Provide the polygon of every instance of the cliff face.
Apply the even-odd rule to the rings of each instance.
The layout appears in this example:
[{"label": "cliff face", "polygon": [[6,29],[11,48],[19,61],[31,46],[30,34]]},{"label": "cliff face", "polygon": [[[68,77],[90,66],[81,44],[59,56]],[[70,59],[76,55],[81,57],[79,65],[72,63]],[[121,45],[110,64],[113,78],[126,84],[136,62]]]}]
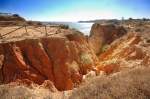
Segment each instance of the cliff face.
[{"label": "cliff face", "polygon": [[115,40],[119,38],[128,32],[123,28],[123,27],[111,25],[103,25],[96,23],[92,26],[89,39],[89,43],[90,45],[93,49],[96,54],[101,53],[101,51],[102,47],[111,43]]},{"label": "cliff face", "polygon": [[87,73],[86,72],[89,70],[93,69],[95,65],[96,62],[97,64],[97,58],[93,52],[88,45],[88,44],[85,37],[79,34],[74,33],[76,34],[69,34],[65,36],[67,37],[50,37],[35,39],[28,39],[19,41],[4,43],[0,44],[0,54],[1,58],[0,63],[0,78],[2,83],[8,83],[14,81],[18,79],[22,80],[24,79],[28,79],[36,83],[41,84],[45,81],[43,80],[49,80],[53,82],[57,89],[61,90],[65,90],[72,89],[72,88],[80,83],[82,79],[82,75]]},{"label": "cliff face", "polygon": [[[99,58],[100,61],[98,66],[97,67],[98,71],[104,71],[108,74],[119,71],[129,69],[135,68],[141,66],[146,67],[150,66],[150,50],[149,52],[150,47],[150,43],[148,41],[149,37],[148,35],[144,36],[144,34],[130,33],[129,34],[124,36],[111,44],[110,48],[100,55]],[[147,34],[149,34],[148,32]]]}]

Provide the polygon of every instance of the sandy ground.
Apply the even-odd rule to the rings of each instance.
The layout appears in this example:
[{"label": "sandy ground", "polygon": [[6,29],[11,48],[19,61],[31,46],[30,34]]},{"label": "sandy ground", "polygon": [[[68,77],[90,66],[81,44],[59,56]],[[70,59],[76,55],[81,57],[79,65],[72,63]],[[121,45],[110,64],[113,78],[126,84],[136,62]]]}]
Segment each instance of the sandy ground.
[{"label": "sandy ground", "polygon": [[61,29],[58,27],[56,27],[46,26],[46,30],[45,31],[45,26],[39,26],[41,27],[33,26],[27,26],[26,28],[21,26],[15,26],[1,27],[0,25],[0,42],[16,41],[18,40],[30,38],[34,39],[35,38],[49,36],[59,36],[69,33],[73,32],[69,29]]}]

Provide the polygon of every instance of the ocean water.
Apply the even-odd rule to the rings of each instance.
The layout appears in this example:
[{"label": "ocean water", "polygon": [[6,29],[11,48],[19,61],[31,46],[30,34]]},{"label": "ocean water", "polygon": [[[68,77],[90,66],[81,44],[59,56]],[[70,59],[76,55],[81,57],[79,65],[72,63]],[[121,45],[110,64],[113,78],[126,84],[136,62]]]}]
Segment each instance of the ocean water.
[{"label": "ocean water", "polygon": [[68,27],[71,28],[72,28],[77,30],[85,34],[86,35],[90,35],[90,31],[93,24],[94,23],[64,23],[70,26]]},{"label": "ocean water", "polygon": [[51,23],[52,24],[62,24],[70,26],[68,27],[74,29],[75,29],[83,33],[85,34],[83,35],[90,35],[90,31],[92,26],[94,23],[85,23],[71,22],[47,22],[49,23],[46,22],[45,24]]}]

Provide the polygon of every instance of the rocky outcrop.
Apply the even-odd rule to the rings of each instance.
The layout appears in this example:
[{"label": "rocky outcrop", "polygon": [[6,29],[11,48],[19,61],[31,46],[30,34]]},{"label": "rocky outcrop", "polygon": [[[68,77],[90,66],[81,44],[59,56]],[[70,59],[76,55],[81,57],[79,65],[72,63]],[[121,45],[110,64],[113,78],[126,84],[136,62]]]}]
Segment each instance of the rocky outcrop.
[{"label": "rocky outcrop", "polygon": [[99,65],[97,65],[97,69],[99,72],[102,71],[106,72],[108,74],[122,70],[127,69],[135,68],[139,66],[149,66],[150,64],[150,51],[147,49],[150,49],[150,46],[147,45],[150,45],[146,42],[144,41],[149,37],[145,37],[142,35],[137,34],[135,33],[129,33],[129,34],[118,40],[111,44],[110,48],[103,53],[99,56],[99,61],[100,59]]},{"label": "rocky outcrop", "polygon": [[29,39],[11,42],[5,43],[0,44],[0,55],[4,57],[5,58],[1,58],[0,62],[1,68],[0,76],[2,83],[7,83],[18,80],[28,79],[29,81],[33,81],[34,83],[41,84],[46,80],[48,80],[52,81],[58,90],[67,90],[71,89],[77,85],[82,81],[82,76],[88,72],[86,71],[92,70],[97,62],[98,60],[96,56],[92,50],[90,48],[84,36],[78,33],[73,33],[75,34],[67,34],[66,36],[62,37],[49,37],[33,39]]},{"label": "rocky outcrop", "polygon": [[126,34],[127,31],[122,27],[118,26],[110,25],[103,25],[96,23],[92,26],[91,30],[89,40],[88,40],[90,45],[93,49],[96,54],[97,54],[101,53],[102,47],[109,44],[118,38],[119,38],[125,34]]}]

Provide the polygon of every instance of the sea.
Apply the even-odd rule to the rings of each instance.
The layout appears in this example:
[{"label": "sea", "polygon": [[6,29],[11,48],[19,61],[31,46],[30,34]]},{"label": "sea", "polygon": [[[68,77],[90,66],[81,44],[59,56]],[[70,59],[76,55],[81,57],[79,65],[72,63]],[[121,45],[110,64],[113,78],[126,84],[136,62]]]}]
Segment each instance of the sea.
[{"label": "sea", "polygon": [[82,23],[76,22],[50,22],[48,23],[55,24],[62,24],[67,25],[70,27],[68,28],[75,29],[81,32],[85,35],[90,35],[90,31],[92,26],[94,23],[89,22],[85,23],[87,22],[83,23],[82,21]]}]

